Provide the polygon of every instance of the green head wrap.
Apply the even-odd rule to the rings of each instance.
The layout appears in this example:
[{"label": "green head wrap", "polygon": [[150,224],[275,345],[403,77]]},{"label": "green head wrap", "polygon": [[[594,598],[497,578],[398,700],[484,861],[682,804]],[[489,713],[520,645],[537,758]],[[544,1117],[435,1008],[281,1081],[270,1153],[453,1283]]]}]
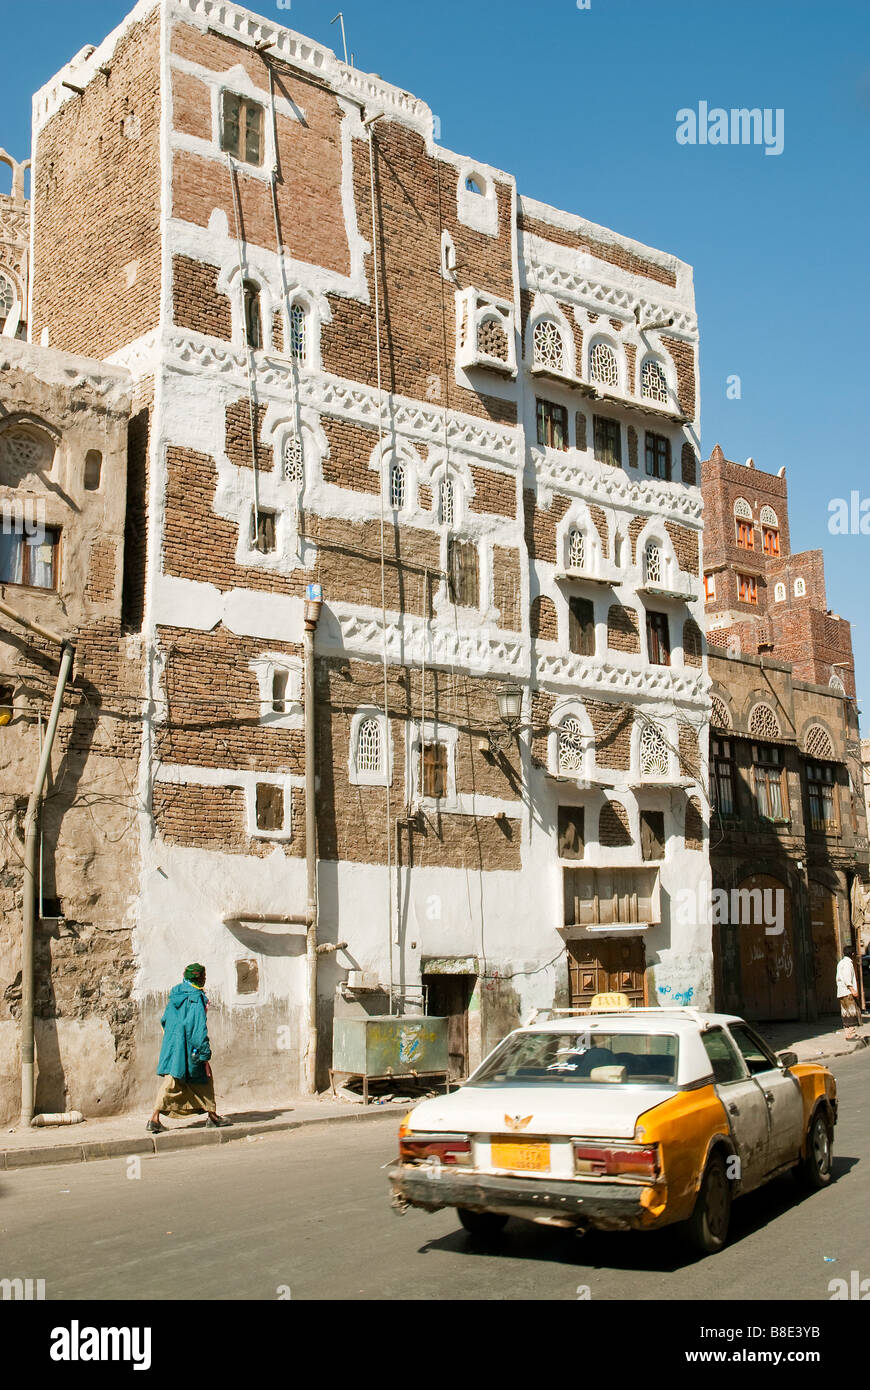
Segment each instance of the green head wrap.
[{"label": "green head wrap", "polygon": [[184,979],[194,984],[198,982],[205,973],[205,967],[198,963],[194,963],[187,966],[184,972]]}]

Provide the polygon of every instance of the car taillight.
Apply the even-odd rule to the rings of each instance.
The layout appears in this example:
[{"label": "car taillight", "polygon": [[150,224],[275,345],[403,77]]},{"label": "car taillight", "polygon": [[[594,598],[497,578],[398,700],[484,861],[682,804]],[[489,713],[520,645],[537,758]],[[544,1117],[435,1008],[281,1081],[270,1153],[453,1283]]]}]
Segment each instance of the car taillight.
[{"label": "car taillight", "polygon": [[574,1142],[575,1173],[599,1176],[629,1176],[653,1180],[658,1177],[660,1169],[658,1146],[618,1146],[585,1144]]},{"label": "car taillight", "polygon": [[399,1150],[400,1160],[424,1162],[433,1158],[446,1165],[466,1164],[471,1162],[471,1142],[468,1136],[455,1136],[408,1134],[400,1137]]}]

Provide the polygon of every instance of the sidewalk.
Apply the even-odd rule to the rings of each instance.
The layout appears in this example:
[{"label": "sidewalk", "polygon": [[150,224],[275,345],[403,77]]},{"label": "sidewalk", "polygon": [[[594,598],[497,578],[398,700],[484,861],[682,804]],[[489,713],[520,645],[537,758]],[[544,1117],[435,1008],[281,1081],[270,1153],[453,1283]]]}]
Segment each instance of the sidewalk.
[{"label": "sidewalk", "polygon": [[814,1023],[795,1021],[761,1023],[754,1026],[776,1052],[791,1051],[796,1053],[800,1062],[825,1062],[830,1059],[855,1053],[870,1045],[870,1019],[865,1012],[858,1030],[859,1039],[850,1041],[845,1039],[842,1023],[838,1015],[826,1015]]},{"label": "sidewalk", "polygon": [[155,1135],[145,1132],[147,1113],[125,1114],[102,1118],[89,1118],[79,1124],[25,1129],[10,1126],[0,1133],[0,1171],[41,1165],[88,1161],[104,1158],[156,1154],[185,1148],[254,1139],[265,1134],[318,1125],[372,1121],[390,1114],[397,1130],[400,1117],[415,1103],[406,1099],[367,1106],[337,1099],[327,1093],[322,1097],[293,1098],[282,1105],[252,1110],[250,1096],[238,1097],[234,1106],[232,1093],[221,1100],[221,1113],[233,1122],[230,1128],[207,1128],[204,1117],[165,1121],[167,1132]]},{"label": "sidewalk", "polygon": [[[211,1129],[199,1118],[167,1121],[167,1133],[154,1135],[145,1132],[146,1113],[87,1119],[78,1125],[23,1129],[11,1127],[0,1133],[0,1171],[43,1165],[85,1161],[131,1155],[155,1155],[185,1148],[255,1139],[261,1135],[315,1125],[372,1121],[390,1114],[396,1127],[400,1116],[418,1102],[406,1099],[368,1105],[333,1098],[330,1094],[263,1104],[248,1093],[230,1094],[221,1099],[221,1113],[234,1122],[230,1128]],[[866,1014],[857,1041],[845,1041],[839,1018],[832,1015],[813,1023],[797,1021],[756,1025],[775,1052],[794,1051],[801,1062],[817,1062],[855,1053],[870,1045],[870,1019]]]}]

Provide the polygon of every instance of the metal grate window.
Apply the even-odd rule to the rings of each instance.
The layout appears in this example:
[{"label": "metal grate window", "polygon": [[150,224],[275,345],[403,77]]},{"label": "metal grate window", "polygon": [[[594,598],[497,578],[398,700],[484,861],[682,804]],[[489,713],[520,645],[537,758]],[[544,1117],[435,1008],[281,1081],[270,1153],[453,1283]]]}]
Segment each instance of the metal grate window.
[{"label": "metal grate window", "polygon": [[669,771],[669,754],[665,739],[660,729],[651,723],[645,723],[641,732],[639,746],[641,776],[646,777],[666,777]]},{"label": "metal grate window", "polygon": [[398,510],[404,507],[406,495],[406,477],[404,464],[400,460],[395,460],[391,463],[389,478],[389,501],[391,509]]},{"label": "metal grate window", "polygon": [[299,437],[295,435],[290,435],[285,438],[282,451],[282,470],[284,480],[299,485],[304,484],[304,452],[302,443]]},{"label": "metal grate window", "polygon": [[559,730],[558,753],[558,772],[577,772],[583,769],[584,746],[585,737],[580,721],[574,716],[569,715],[562,722]]},{"label": "metal grate window", "polygon": [[559,372],[563,371],[564,351],[561,332],[557,323],[551,320],[542,320],[535,325],[533,336],[533,359],[535,364],[546,366]]},{"label": "metal grate window", "polygon": [[660,363],[652,359],[646,359],[642,368],[641,394],[643,398],[664,404],[668,404],[668,391],[666,375],[664,370]]},{"label": "metal grate window", "polygon": [[592,347],[590,355],[590,376],[592,381],[608,386],[617,387],[619,380],[617,358],[611,347],[605,343],[596,343]]},{"label": "metal grate window", "polygon": [[290,354],[293,360],[303,364],[307,362],[308,350],[308,317],[304,306],[295,302],[291,307],[289,315],[290,331]]},{"label": "metal grate window", "polygon": [[569,534],[568,543],[568,568],[582,570],[585,565],[585,537],[582,531],[577,528],[572,528]]}]

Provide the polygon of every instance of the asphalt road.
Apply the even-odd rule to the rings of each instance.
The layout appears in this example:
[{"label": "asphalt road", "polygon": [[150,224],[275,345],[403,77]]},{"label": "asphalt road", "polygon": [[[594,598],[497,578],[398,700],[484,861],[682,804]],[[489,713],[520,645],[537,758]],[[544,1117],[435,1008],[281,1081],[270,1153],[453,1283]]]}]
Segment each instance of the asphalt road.
[{"label": "asphalt road", "polygon": [[834,1063],[842,1102],[835,1142],[835,1182],[826,1190],[804,1198],[791,1178],[782,1179],[734,1204],[731,1244],[718,1255],[700,1261],[671,1232],[575,1235],[512,1220],[497,1247],[475,1250],[452,1212],[392,1214],[384,1172],[395,1151],[395,1115],[360,1125],[302,1130],[141,1160],[128,1177],[128,1160],[111,1160],[0,1174],[0,1277],[44,1278],[46,1299],[421,1300],[577,1299],[584,1288],[592,1299],[828,1300],[831,1278],[870,1277],[870,1102],[870,1049]]}]

